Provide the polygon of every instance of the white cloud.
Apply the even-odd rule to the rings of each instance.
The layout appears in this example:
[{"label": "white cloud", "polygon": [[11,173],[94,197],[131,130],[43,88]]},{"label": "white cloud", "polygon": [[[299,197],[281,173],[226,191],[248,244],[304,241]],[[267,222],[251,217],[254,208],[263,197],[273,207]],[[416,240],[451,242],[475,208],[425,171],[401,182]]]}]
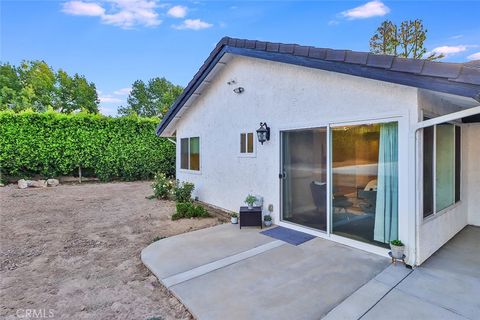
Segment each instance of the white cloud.
[{"label": "white cloud", "polygon": [[467,55],[467,59],[472,60],[480,60],[480,52],[477,52],[472,54],[468,56]]},{"label": "white cloud", "polygon": [[186,16],[187,12],[187,7],[179,5],[173,7],[168,10],[167,15],[168,15],[175,18],[183,18]]},{"label": "white cloud", "polygon": [[340,22],[337,20],[330,20],[328,23],[329,26],[335,26],[339,24]]},{"label": "white cloud", "polygon": [[115,97],[114,97],[111,95],[103,95],[98,97],[101,103],[119,103],[125,101],[119,98]]},{"label": "white cloud", "polygon": [[65,13],[73,15],[94,16],[101,16],[105,13],[105,9],[101,6],[99,4],[87,2],[79,1],[72,1],[64,3],[62,10]]},{"label": "white cloud", "polygon": [[465,51],[469,49],[470,48],[475,48],[479,46],[477,45],[461,45],[451,46],[445,45],[447,46],[442,46],[434,48],[430,53],[442,54],[446,57],[454,55]]},{"label": "white cloud", "polygon": [[199,19],[185,19],[182,24],[172,26],[176,29],[182,30],[184,29],[199,30],[209,28],[213,26],[213,24],[208,23]]},{"label": "white cloud", "polygon": [[378,16],[384,16],[390,12],[390,8],[380,1],[375,0],[367,3],[363,5],[341,12],[341,15],[346,18],[351,20],[356,19],[363,19]]},{"label": "white cloud", "polygon": [[100,16],[102,23],[115,25],[126,29],[131,28],[137,25],[149,26],[150,27],[159,25],[162,21],[159,19],[159,15],[155,10],[157,5],[155,0],[108,0],[110,7],[107,9],[101,6],[99,1],[94,2],[71,1],[64,3],[62,11],[68,14],[90,16]]},{"label": "white cloud", "polygon": [[462,34],[458,34],[458,35],[451,36],[450,39],[459,39],[463,37],[463,35]]},{"label": "white cloud", "polygon": [[124,96],[129,94],[132,88],[130,87],[125,87],[127,88],[122,88],[115,91],[114,92],[115,96],[116,95]]}]

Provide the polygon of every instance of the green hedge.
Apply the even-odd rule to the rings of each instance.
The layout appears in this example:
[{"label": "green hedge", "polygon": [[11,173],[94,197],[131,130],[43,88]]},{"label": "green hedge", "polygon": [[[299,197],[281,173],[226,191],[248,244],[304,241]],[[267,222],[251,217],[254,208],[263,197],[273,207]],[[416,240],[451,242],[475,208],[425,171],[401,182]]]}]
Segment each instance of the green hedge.
[{"label": "green hedge", "polygon": [[175,147],[173,143],[155,135],[155,129],[159,120],[132,116],[115,118],[90,113],[63,114],[50,111],[39,113],[29,111],[18,113],[6,111],[0,113],[0,168],[3,174],[10,176],[26,177],[38,174],[48,177],[63,175],[70,175],[78,171],[78,167],[82,166],[82,175],[96,176],[102,180],[110,180],[114,179],[131,180],[152,178],[155,172],[162,172],[169,176],[173,176],[175,171]]}]

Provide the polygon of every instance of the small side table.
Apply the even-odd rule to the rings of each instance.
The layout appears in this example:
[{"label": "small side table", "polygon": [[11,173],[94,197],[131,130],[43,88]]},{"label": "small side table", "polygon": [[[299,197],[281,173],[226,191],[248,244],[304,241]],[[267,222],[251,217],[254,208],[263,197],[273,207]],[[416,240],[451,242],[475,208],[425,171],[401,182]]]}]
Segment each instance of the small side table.
[{"label": "small side table", "polygon": [[239,216],[240,220],[239,225],[240,229],[244,226],[260,226],[262,230],[262,207],[254,207],[251,209],[245,206],[241,206],[243,207],[240,207]]}]

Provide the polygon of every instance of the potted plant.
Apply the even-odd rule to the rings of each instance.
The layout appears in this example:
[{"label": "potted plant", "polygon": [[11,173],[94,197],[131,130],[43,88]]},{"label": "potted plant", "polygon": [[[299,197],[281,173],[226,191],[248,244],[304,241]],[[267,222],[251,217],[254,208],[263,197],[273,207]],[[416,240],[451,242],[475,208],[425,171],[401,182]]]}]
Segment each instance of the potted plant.
[{"label": "potted plant", "polygon": [[272,217],[269,215],[265,215],[264,218],[264,223],[266,227],[270,227],[272,224]]},{"label": "potted plant", "polygon": [[248,206],[248,209],[253,209],[253,205],[257,200],[258,199],[254,196],[250,194],[246,197],[245,202]]},{"label": "potted plant", "polygon": [[238,217],[237,213],[232,213],[231,216],[231,223],[233,224],[237,224],[238,222]]},{"label": "potted plant", "polygon": [[399,240],[393,240],[390,242],[391,254],[392,252],[392,257],[398,259],[403,259],[405,248],[404,244]]}]

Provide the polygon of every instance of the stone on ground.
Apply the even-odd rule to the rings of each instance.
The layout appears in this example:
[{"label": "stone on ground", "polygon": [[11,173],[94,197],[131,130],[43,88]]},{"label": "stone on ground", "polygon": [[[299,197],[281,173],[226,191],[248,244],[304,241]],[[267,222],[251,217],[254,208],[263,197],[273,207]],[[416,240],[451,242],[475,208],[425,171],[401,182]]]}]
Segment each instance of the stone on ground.
[{"label": "stone on ground", "polygon": [[20,179],[19,181],[18,179],[18,188],[23,189],[27,188],[29,184],[29,182],[30,182],[32,181],[28,181],[24,179]]},{"label": "stone on ground", "polygon": [[50,187],[55,187],[59,185],[59,180],[55,179],[51,178],[53,179],[48,179],[47,182],[47,186]]}]

